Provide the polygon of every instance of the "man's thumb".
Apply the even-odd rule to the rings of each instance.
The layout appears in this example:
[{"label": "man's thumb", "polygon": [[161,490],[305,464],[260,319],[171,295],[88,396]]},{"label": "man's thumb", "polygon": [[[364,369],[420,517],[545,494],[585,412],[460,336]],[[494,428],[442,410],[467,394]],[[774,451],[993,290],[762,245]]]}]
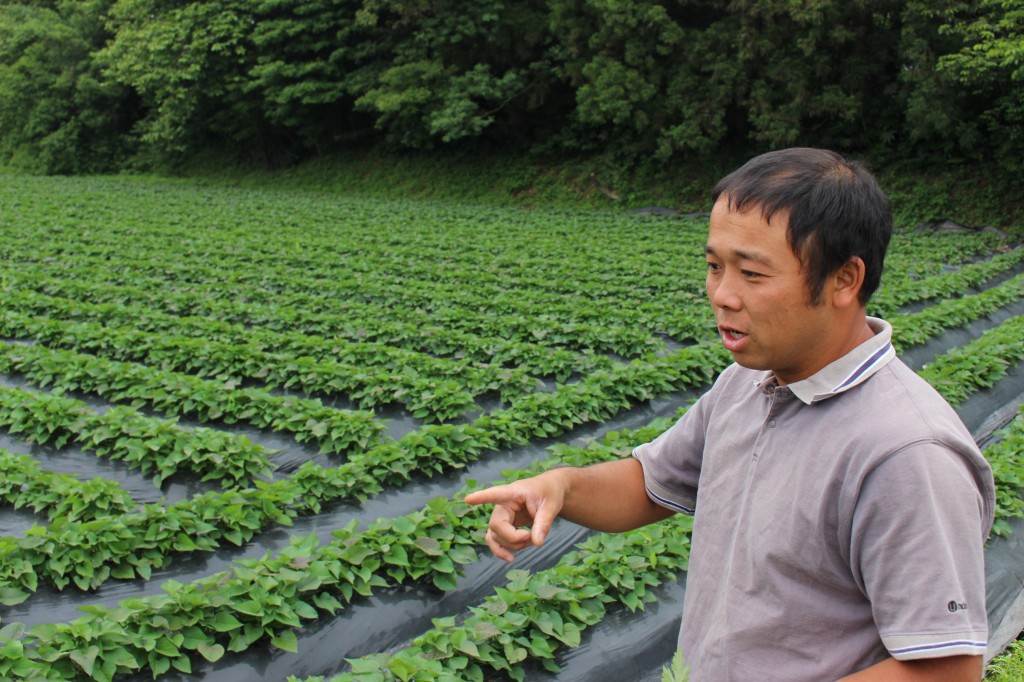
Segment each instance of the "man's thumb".
[{"label": "man's thumb", "polygon": [[533,544],[538,547],[542,545],[548,534],[554,521],[555,513],[543,506],[535,513],[531,531],[531,539]]}]

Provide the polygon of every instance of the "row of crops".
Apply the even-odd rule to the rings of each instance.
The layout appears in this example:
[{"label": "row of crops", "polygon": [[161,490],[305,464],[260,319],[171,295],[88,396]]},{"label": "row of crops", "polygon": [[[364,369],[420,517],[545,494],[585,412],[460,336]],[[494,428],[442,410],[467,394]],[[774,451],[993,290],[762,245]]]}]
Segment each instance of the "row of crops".
[{"label": "row of crops", "polygon": [[[573,679],[574,652],[596,647],[595,632],[616,619],[642,623],[645,607],[668,596],[687,566],[690,525],[684,517],[621,535],[593,534],[563,522],[543,549],[527,551],[513,569],[480,551],[488,512],[460,502],[467,490],[562,465],[617,459],[666,428],[731,360],[718,343],[703,292],[705,219],[504,209],[118,178],[5,178],[0,192],[0,679],[347,680]],[[896,236],[873,312],[891,320],[901,354],[924,358],[919,371],[966,416],[996,473],[999,504],[993,544],[1014,537],[1024,515],[1024,389],[1018,369],[1024,348],[1024,250],[998,232],[935,234],[905,230]],[[617,636],[628,648],[643,637],[630,625]],[[654,657],[646,669],[659,672],[668,658]]]}]

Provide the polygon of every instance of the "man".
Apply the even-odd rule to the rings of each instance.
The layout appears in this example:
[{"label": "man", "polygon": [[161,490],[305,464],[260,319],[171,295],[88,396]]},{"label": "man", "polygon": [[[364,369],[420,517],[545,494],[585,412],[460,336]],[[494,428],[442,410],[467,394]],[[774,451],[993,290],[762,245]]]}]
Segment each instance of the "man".
[{"label": "man", "polygon": [[581,469],[566,468],[468,495],[466,502],[495,504],[486,540],[495,555],[511,562],[515,551],[542,543],[556,516],[602,531],[626,531],[679,512],[696,514],[679,646],[691,670],[691,682],[871,680],[980,680],[987,637],[983,545],[993,519],[994,495],[991,471],[952,408],[894,355],[889,324],[866,316],[866,304],[877,287],[893,225],[888,201],[868,171],[825,149],[789,149],[758,156],[717,184],[706,246],[707,289],[722,341],[736,361],[673,427],[626,459]]}]

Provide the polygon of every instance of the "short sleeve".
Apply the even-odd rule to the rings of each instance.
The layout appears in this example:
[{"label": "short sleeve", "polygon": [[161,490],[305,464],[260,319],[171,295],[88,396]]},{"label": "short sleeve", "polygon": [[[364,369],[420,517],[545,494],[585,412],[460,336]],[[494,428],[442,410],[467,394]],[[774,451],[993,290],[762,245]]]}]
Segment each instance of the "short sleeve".
[{"label": "short sleeve", "polygon": [[859,494],[852,527],[850,561],[856,579],[869,600],[883,644],[895,659],[906,660],[965,654],[984,655],[988,636],[985,596],[984,542],[992,522],[977,471],[965,456],[935,442],[920,442],[901,449],[876,467],[866,478]]},{"label": "short sleeve", "polygon": [[704,446],[704,413],[709,397],[705,394],[671,427],[654,440],[634,449],[633,456],[642,464],[646,490],[650,499],[659,505],[676,512],[693,514],[696,507],[697,489]]}]

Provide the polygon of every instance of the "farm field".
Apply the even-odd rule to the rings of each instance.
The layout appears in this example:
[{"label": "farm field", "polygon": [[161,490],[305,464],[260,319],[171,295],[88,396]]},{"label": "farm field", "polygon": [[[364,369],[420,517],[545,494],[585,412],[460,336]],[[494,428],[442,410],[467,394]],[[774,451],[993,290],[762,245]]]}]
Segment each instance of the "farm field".
[{"label": "farm field", "polygon": [[[555,466],[615,459],[664,430],[731,360],[718,341],[703,291],[706,218],[441,204],[136,178],[41,178],[2,176],[0,194],[0,679],[125,680],[445,679],[658,680],[675,642],[688,549],[688,519],[679,518],[623,535],[594,534],[560,521],[543,548],[527,550],[512,567],[491,557],[481,539],[489,512],[460,502],[468,490]],[[892,321],[899,354],[953,403],[994,467],[999,498],[989,574],[990,624],[1000,626],[1024,579],[1024,248],[998,232],[941,233],[901,227],[890,250],[885,279],[869,310]]]}]

